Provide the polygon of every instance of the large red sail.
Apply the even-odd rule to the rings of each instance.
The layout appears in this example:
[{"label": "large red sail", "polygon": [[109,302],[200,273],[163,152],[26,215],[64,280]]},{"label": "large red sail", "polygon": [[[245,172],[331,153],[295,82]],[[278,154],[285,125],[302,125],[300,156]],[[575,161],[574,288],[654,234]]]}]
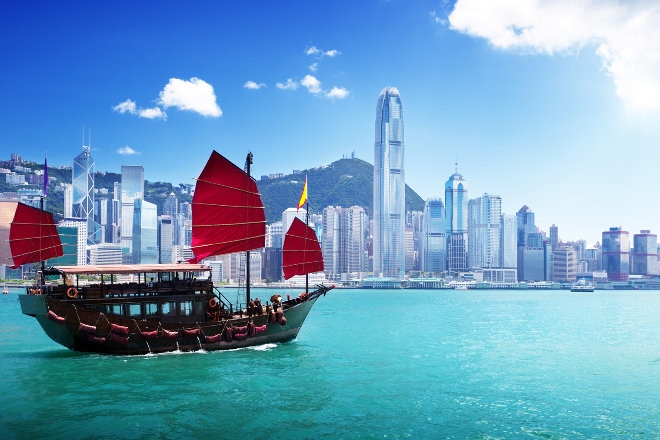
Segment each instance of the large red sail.
[{"label": "large red sail", "polygon": [[297,217],[295,217],[290,227],[286,233],[283,246],[283,268],[285,280],[297,275],[303,275],[324,270],[321,248],[315,233],[310,227],[306,225]]},{"label": "large red sail", "polygon": [[192,249],[195,257],[190,262],[198,262],[210,256],[246,251],[265,247],[266,222],[264,209],[256,183],[249,175],[214,150],[197,181],[192,202]]},{"label": "large red sail", "polygon": [[63,248],[51,213],[14,201],[0,201],[0,264],[5,264],[12,268],[16,268],[23,264],[37,262],[63,255]]}]

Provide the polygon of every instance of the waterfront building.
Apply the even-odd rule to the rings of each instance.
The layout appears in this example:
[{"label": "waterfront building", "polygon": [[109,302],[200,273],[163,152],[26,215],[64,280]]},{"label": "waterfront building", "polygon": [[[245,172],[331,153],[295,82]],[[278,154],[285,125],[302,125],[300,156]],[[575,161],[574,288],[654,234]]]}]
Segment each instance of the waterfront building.
[{"label": "waterfront building", "polygon": [[552,249],[552,281],[565,282],[569,282],[576,281],[577,277],[578,267],[577,253],[575,249],[569,246],[561,246]]},{"label": "waterfront building", "polygon": [[[78,226],[65,226],[62,224],[58,224],[56,228],[62,244],[63,255],[59,257],[46,260],[46,266],[52,266],[77,265],[78,263],[79,246],[78,233]],[[83,242],[81,248],[84,252],[85,246]]]},{"label": "waterfront building", "polygon": [[267,248],[282,249],[283,240],[282,221],[279,221],[274,223],[268,224],[266,227],[266,242],[265,247]]},{"label": "waterfront building", "polygon": [[468,200],[468,260],[470,269],[498,267],[502,267],[501,260],[501,196],[485,194],[477,199]]},{"label": "waterfront building", "polygon": [[307,215],[306,217],[307,211],[303,208],[298,209],[296,208],[287,208],[282,214],[282,229],[285,235],[292,223],[295,217],[299,218],[303,223],[307,224]]},{"label": "waterfront building", "polygon": [[468,246],[467,224],[468,218],[468,204],[467,183],[462,176],[457,171],[451,175],[445,185],[445,199],[446,207],[445,212],[447,243],[447,268],[450,273],[454,273],[467,270],[468,266],[467,258]]},{"label": "waterfront building", "polygon": [[[263,249],[262,266],[262,271],[261,278],[267,282],[279,281],[282,277],[282,248],[281,245],[278,247],[267,247]],[[280,229],[281,227],[281,222],[277,222],[280,223]]]},{"label": "waterfront building", "polygon": [[173,263],[174,228],[174,218],[170,215],[160,215],[158,218],[158,239],[159,263]]},{"label": "waterfront building", "polygon": [[549,229],[549,236],[550,244],[553,250],[559,247],[559,239],[558,228],[554,223]]},{"label": "waterfront building", "polygon": [[90,265],[99,265],[122,264],[122,253],[120,244],[104,243],[100,243],[89,247],[90,259]]},{"label": "waterfront building", "polygon": [[386,87],[381,92],[377,101],[375,128],[373,196],[373,275],[403,279],[405,271],[405,183],[404,160],[404,126],[403,111],[399,91],[394,87]]},{"label": "waterfront building", "polygon": [[515,216],[503,214],[501,217],[501,240],[500,238],[501,249],[500,253],[502,262],[502,268],[517,268],[517,253],[518,249],[517,244],[517,224]]},{"label": "waterfront building", "polygon": [[446,247],[447,243],[446,238],[446,234],[445,211],[444,204],[440,198],[432,198],[425,201],[420,248],[420,270],[424,276],[439,276],[446,271],[447,257]]},{"label": "waterfront building", "polygon": [[627,281],[629,277],[629,266],[630,250],[629,235],[628,231],[624,231],[619,227],[612,227],[607,231],[602,232],[602,267],[607,273],[608,280],[613,281]]},{"label": "waterfront building", "polygon": [[356,206],[345,208],[328,206],[323,210],[322,223],[323,234],[321,244],[324,262],[324,272],[329,279],[346,280],[362,278],[366,270],[365,233],[367,218],[363,208]]},{"label": "waterfront building", "polygon": [[637,275],[644,275],[649,276],[658,274],[658,254],[657,235],[650,232],[650,230],[641,230],[640,233],[633,235],[633,252],[632,256],[633,260],[631,273]]},{"label": "waterfront building", "polygon": [[[58,223],[58,227],[69,227],[75,229],[76,236],[75,240],[76,244],[76,265],[82,266],[87,264],[87,236],[88,238],[87,229],[88,223],[84,219],[74,218],[65,218]],[[73,251],[68,251],[70,256]],[[72,230],[70,230],[72,234]],[[73,238],[71,238],[72,242]]]},{"label": "waterfront building", "polygon": [[112,243],[112,207],[111,200],[107,197],[100,197],[95,199],[94,220],[98,227],[97,234],[94,241],[97,243]]},{"label": "waterfront building", "polygon": [[86,230],[88,234],[87,241],[90,245],[96,242],[95,237],[96,229],[94,219],[94,161],[91,155],[90,147],[83,145],[83,151],[73,159],[72,176],[72,218],[76,218],[84,220],[87,224]]},{"label": "waterfront building", "polygon": [[214,283],[219,284],[227,278],[224,276],[224,261],[207,261],[206,263],[211,269],[211,278]]},{"label": "waterfront building", "polygon": [[535,222],[535,216],[528,206],[524,205],[516,214],[517,224],[517,240],[518,246],[524,246],[528,245],[528,235],[537,232]]},{"label": "waterfront building", "polygon": [[144,196],[144,170],[142,166],[130,166],[122,165],[121,170],[121,198],[120,231],[121,237],[120,242],[122,249],[123,263],[135,263],[132,258],[134,213],[135,200],[142,200]]},{"label": "waterfront building", "polygon": [[549,243],[545,243],[538,247],[526,246],[518,248],[518,281],[547,281],[549,277],[549,268],[551,252]]},{"label": "waterfront building", "polygon": [[158,249],[158,232],[157,206],[142,199],[134,199],[132,242],[132,263],[137,264],[154,264],[159,262]]},{"label": "waterfront building", "polygon": [[64,184],[63,192],[64,202],[64,218],[73,218],[73,184]]},{"label": "waterfront building", "polygon": [[179,241],[178,237],[179,231],[177,226],[178,216],[178,200],[175,194],[173,192],[168,195],[163,204],[162,211],[162,215],[170,216],[172,220],[173,238],[173,243],[178,243]]}]

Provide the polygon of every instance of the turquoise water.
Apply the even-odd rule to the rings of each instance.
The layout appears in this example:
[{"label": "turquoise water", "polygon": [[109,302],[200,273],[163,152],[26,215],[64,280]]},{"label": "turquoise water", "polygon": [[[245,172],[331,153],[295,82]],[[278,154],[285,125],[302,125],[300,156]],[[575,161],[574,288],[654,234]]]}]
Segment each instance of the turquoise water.
[{"label": "turquoise water", "polygon": [[553,439],[634,438],[660,438],[660,291],[614,291],[579,294],[562,291],[333,290],[316,303],[297,339],[291,343],[225,352],[167,354],[133,357],[119,357],[72,353],[49,340],[34,319],[22,315],[16,293],[0,296],[0,439],[50,438],[75,439],[196,439],[301,439],[334,438],[417,439],[427,438],[488,439],[533,438]]}]

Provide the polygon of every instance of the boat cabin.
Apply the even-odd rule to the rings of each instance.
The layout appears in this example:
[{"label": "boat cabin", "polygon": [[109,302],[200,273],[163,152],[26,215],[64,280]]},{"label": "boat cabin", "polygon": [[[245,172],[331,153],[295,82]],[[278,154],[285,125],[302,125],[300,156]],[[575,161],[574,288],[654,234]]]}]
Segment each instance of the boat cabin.
[{"label": "boat cabin", "polygon": [[45,282],[41,292],[32,291],[28,293],[43,293],[64,301],[101,312],[137,320],[147,320],[163,322],[197,322],[206,320],[209,304],[215,302],[221,311],[228,302],[219,292],[215,292],[210,276],[210,267],[200,264],[176,264],[126,265],[72,266],[57,266],[45,269],[43,273]]}]

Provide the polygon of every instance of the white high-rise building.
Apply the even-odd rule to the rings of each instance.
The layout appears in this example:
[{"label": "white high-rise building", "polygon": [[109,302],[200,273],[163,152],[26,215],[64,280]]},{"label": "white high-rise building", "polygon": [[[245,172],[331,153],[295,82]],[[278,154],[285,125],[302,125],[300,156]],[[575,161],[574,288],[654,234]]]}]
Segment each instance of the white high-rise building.
[{"label": "white high-rise building", "polygon": [[470,269],[487,268],[497,268],[501,267],[501,257],[500,253],[501,249],[501,196],[485,194],[477,199],[473,199],[468,202],[468,258]]}]

